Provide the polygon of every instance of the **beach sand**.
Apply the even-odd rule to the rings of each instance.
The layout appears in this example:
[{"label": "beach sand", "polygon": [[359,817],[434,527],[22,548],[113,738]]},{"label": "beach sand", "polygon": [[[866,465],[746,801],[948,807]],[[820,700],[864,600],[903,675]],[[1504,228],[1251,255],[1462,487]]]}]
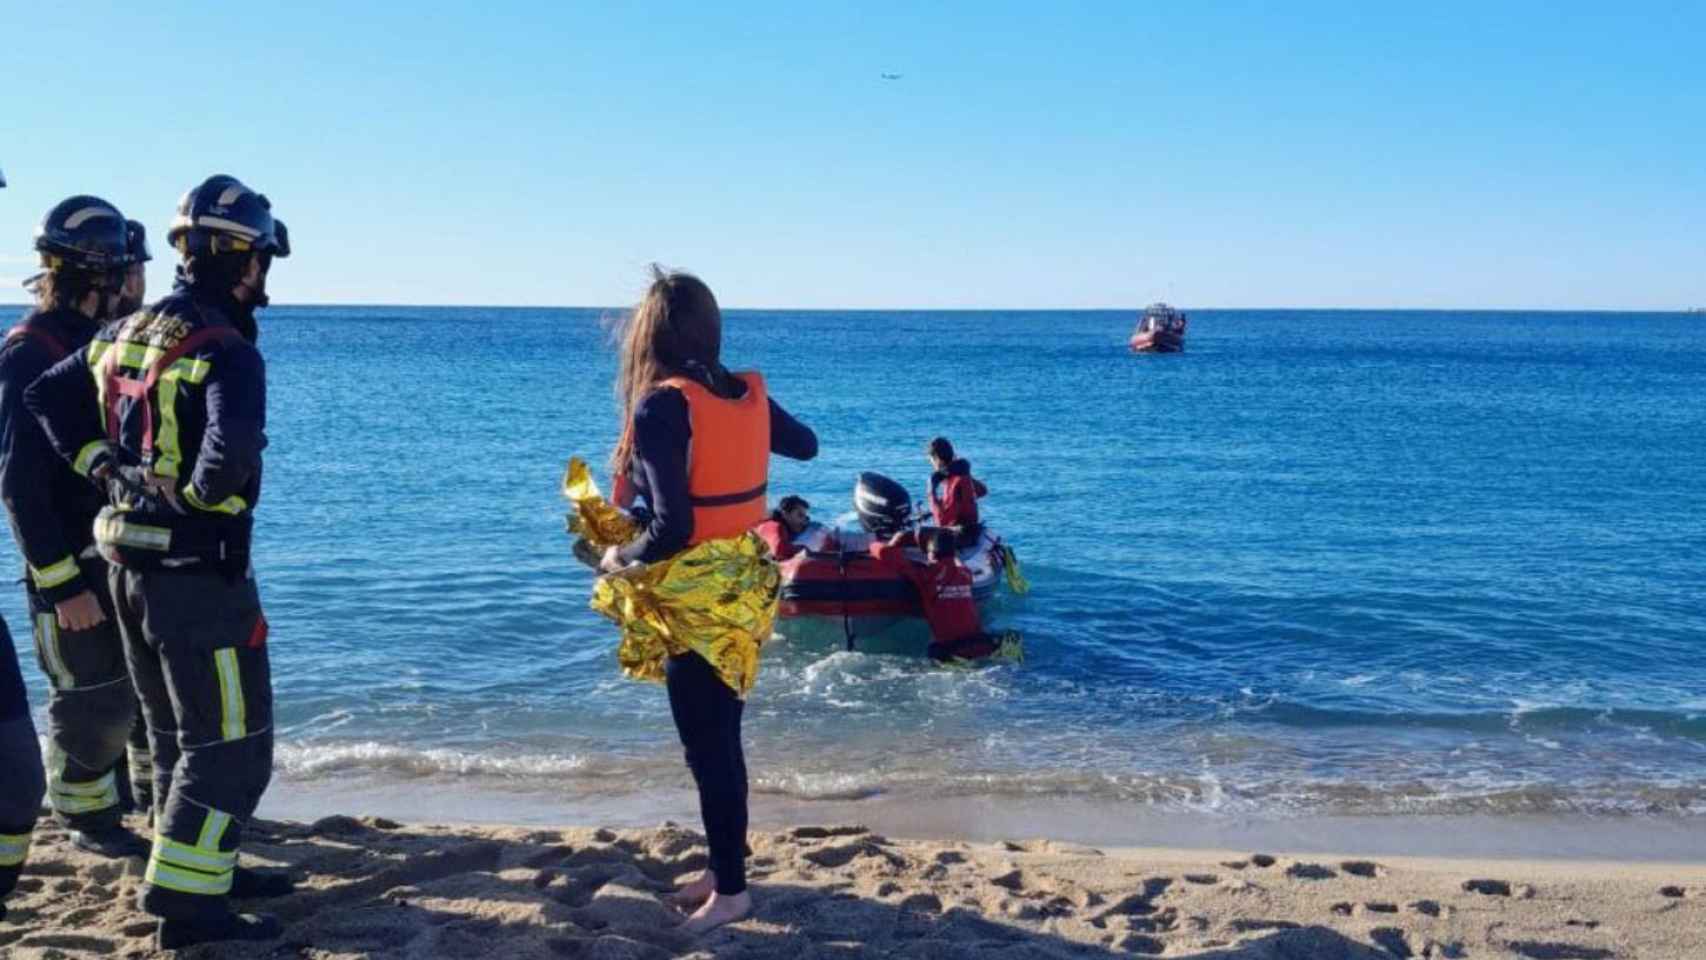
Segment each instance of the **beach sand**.
[{"label": "beach sand", "polygon": [[[760,958],[1185,957],[1224,960],[1388,960],[1407,957],[1684,960],[1706,956],[1706,864],[1290,856],[1283,850],[1102,849],[1051,840],[1019,839],[989,843],[889,839],[858,826],[803,826],[752,833],[754,917],[693,941],[672,930],[680,918],[657,898],[705,862],[701,836],[681,826],[623,829],[403,825],[383,818],[331,816],[309,824],[262,820],[253,824],[243,852],[245,863],[289,867],[303,884],[295,895],[251,908],[275,911],[286,923],[283,939],[272,943],[208,945],[178,952],[188,957],[405,958]],[[0,922],[0,957],[152,957],[152,922],[132,905],[143,863],[103,861],[70,848],[63,833],[44,821],[7,921]]]}]

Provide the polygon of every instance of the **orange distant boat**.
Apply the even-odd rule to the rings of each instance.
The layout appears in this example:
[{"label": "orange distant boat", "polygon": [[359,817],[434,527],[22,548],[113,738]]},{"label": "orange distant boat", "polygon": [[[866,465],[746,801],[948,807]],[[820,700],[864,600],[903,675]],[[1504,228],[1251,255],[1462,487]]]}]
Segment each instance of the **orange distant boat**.
[{"label": "orange distant boat", "polygon": [[1188,322],[1186,314],[1164,303],[1156,303],[1146,307],[1128,342],[1133,353],[1164,353],[1181,352],[1184,347],[1184,337]]}]

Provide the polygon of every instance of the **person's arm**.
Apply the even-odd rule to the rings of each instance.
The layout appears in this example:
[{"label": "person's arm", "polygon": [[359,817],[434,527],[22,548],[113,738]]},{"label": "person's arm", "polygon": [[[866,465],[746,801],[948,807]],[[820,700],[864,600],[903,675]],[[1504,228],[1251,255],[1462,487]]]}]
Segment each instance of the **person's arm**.
[{"label": "person's arm", "polygon": [[787,560],[802,549],[798,544],[794,543],[787,533],[784,524],[773,519],[764,521],[754,527],[754,531],[769,547],[776,560]]},{"label": "person's arm", "polygon": [[772,398],[769,402],[771,452],[796,460],[807,461],[816,457],[818,450],[818,442],[815,432],[792,416]]},{"label": "person's arm", "polygon": [[183,502],[196,510],[239,515],[251,507],[240,495],[259,469],[265,441],[265,368],[260,353],[246,343],[226,348],[216,356],[205,384],[207,422],[193,473],[180,492]]},{"label": "person's arm", "polygon": [[972,477],[973,490],[977,498],[982,498],[988,495],[988,488],[982,481]]},{"label": "person's arm", "polygon": [[54,452],[70,464],[75,472],[87,478],[99,468],[112,464],[115,456],[104,433],[102,415],[92,381],[90,363],[88,359],[89,347],[71,354],[39,376],[23,392],[23,406],[33,415]]},{"label": "person's arm", "polygon": [[5,504],[15,541],[26,559],[27,575],[36,592],[48,602],[56,605],[90,590],[53,508],[50,492],[61,479],[60,459],[23,403],[27,386],[48,369],[47,358],[27,344],[12,346],[0,360],[0,498]]},{"label": "person's arm", "polygon": [[898,535],[887,542],[875,541],[870,545],[870,553],[877,562],[885,568],[902,576],[920,590],[924,588],[925,571],[923,567],[909,559],[904,553],[903,538],[910,535],[904,533]]},{"label": "person's arm", "polygon": [[693,512],[689,494],[688,455],[691,431],[686,399],[678,389],[664,388],[655,390],[641,402],[634,415],[634,468],[641,474],[652,516],[640,535],[616,551],[617,560],[624,565],[634,562],[648,563],[667,558],[685,547],[693,534]]}]

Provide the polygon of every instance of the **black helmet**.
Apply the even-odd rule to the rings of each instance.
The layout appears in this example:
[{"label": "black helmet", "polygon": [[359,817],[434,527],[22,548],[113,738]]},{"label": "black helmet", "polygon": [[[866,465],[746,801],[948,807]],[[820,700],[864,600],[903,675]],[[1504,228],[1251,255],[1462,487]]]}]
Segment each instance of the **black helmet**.
[{"label": "black helmet", "polygon": [[78,195],[60,202],[47,213],[35,232],[34,247],[41,256],[43,266],[52,271],[67,269],[93,274],[102,274],[120,269],[129,262],[126,220],[116,207],[104,200],[89,195]]},{"label": "black helmet", "polygon": [[146,230],[143,224],[135,220],[126,220],[127,234],[127,250],[129,261],[133,265],[151,261],[152,257],[148,247]]},{"label": "black helmet", "polygon": [[168,243],[186,256],[256,251],[283,258],[289,255],[288,235],[282,224],[273,217],[268,199],[229,175],[215,175],[189,191],[181,199],[167,235]]}]

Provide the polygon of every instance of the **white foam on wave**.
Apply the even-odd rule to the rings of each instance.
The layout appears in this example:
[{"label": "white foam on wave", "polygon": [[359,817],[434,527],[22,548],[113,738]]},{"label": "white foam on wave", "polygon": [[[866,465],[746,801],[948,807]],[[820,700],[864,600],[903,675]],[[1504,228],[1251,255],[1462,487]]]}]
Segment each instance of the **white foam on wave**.
[{"label": "white foam on wave", "polygon": [[341,773],[378,773],[409,777],[426,777],[439,775],[517,777],[534,778],[583,775],[589,767],[588,758],[573,754],[498,755],[445,748],[418,749],[369,741],[339,744],[278,744],[275,753],[275,766],[286,776],[301,779],[318,779]]}]

